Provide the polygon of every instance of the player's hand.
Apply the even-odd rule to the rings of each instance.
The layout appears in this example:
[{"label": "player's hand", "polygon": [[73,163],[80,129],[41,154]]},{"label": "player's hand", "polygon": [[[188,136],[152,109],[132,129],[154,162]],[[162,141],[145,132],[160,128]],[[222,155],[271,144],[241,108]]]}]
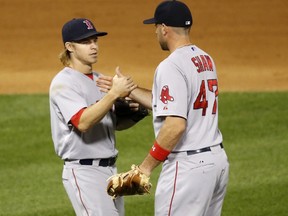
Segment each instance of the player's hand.
[{"label": "player's hand", "polygon": [[129,95],[132,90],[133,90],[138,87],[137,86],[133,81],[131,77],[127,77],[122,74],[121,73],[119,67],[117,67],[116,70],[116,75],[113,77],[112,82],[112,86],[110,91],[113,93],[118,95],[118,97],[125,97]]},{"label": "player's hand", "polygon": [[131,98],[127,97],[124,99],[128,102],[130,110],[135,112],[139,110],[139,108],[140,104],[132,100]]},{"label": "player's hand", "polygon": [[[115,71],[117,76],[120,77],[125,77],[131,79],[133,81],[131,77],[130,76],[128,77],[124,76],[121,72],[119,67],[120,66],[116,67]],[[138,87],[138,85],[133,82],[133,86],[131,86],[129,94],[130,92],[131,94],[131,90],[132,91]]]},{"label": "player's hand", "polygon": [[107,92],[111,89],[113,82],[113,77],[110,76],[100,75],[96,81],[96,85],[100,88],[100,91],[107,93],[109,93]]}]

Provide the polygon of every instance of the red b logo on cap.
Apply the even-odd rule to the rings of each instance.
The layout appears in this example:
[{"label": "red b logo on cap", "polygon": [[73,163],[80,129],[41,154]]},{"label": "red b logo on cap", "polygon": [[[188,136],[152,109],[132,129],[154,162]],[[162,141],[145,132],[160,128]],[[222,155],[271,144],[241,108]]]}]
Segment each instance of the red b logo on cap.
[{"label": "red b logo on cap", "polygon": [[87,29],[93,29],[93,26],[89,20],[84,20],[83,23],[85,23],[87,27]]}]

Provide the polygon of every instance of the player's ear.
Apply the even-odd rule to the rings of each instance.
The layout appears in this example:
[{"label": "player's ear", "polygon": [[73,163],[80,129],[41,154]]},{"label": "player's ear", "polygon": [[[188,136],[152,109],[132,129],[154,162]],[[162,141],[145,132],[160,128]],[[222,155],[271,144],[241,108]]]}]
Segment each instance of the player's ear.
[{"label": "player's ear", "polygon": [[162,35],[166,35],[168,31],[168,27],[163,23],[161,25],[161,29]]},{"label": "player's ear", "polygon": [[72,43],[70,42],[66,42],[64,45],[66,49],[70,52],[73,52],[74,49],[72,48],[74,48]]}]

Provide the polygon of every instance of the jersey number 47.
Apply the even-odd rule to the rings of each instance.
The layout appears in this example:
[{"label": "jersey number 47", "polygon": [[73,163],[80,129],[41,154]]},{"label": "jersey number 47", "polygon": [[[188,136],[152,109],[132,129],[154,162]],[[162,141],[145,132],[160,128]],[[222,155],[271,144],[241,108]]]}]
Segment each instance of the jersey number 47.
[{"label": "jersey number 47", "polygon": [[[193,109],[202,109],[202,116],[204,116],[206,115],[206,111],[208,107],[208,101],[206,96],[207,92],[206,89],[205,80],[202,80],[199,93],[193,105]],[[215,95],[215,97],[213,105],[212,114],[216,114],[217,108],[217,101],[216,99],[219,93],[218,90],[218,84],[217,79],[209,79],[211,80],[207,80],[207,84],[208,88],[209,91],[214,93]]]}]

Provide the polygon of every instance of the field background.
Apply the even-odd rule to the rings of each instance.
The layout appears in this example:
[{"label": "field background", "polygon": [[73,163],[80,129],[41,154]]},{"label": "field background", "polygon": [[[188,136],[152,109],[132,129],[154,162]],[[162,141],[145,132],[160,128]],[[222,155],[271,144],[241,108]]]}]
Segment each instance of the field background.
[{"label": "field background", "polygon": [[[288,96],[287,92],[267,93],[224,93],[220,95],[221,99],[219,104],[220,114],[219,118],[220,128],[224,135],[224,143],[231,165],[228,189],[223,209],[223,216],[286,216],[288,211],[287,202],[288,174],[287,167],[288,113],[287,104]],[[63,163],[55,154],[51,142],[49,118],[48,95],[4,95],[0,96],[0,150],[0,176],[1,180],[0,189],[0,216],[74,216],[73,211],[62,184],[61,177]],[[117,163],[120,172],[128,170],[132,163],[139,164],[148,152],[154,139],[151,122],[151,115],[129,130],[117,133],[117,142],[120,153]],[[126,216],[153,216],[153,208],[154,194],[160,166],[151,177],[153,187],[150,195],[142,196],[126,197]],[[184,211],[182,216],[186,216]]]},{"label": "field background", "polygon": [[[0,0],[1,5],[0,10],[1,17],[0,22],[0,93],[33,93],[37,92],[47,93],[51,79],[62,67],[58,59],[58,55],[62,49],[61,28],[65,22],[75,17],[87,17],[94,22],[98,30],[109,32],[108,36],[99,39],[100,57],[95,69],[107,74],[113,74],[116,66],[119,65],[125,74],[131,74],[138,83],[145,87],[150,87],[154,71],[159,62],[169,54],[161,50],[156,40],[155,29],[153,25],[143,25],[142,21],[153,16],[155,8],[161,0],[42,0]],[[287,50],[288,46],[288,0],[244,0],[240,1],[218,0],[206,0],[200,1],[184,0],[191,9],[194,19],[191,35],[192,42],[211,54],[215,61],[218,69],[220,90],[231,91],[256,91],[287,90],[288,73],[286,64],[288,56]]]},{"label": "field background", "polygon": [[[58,59],[58,55],[62,49],[61,30],[63,23],[74,17],[86,17],[92,20],[98,30],[109,32],[108,36],[99,39],[100,53],[99,61],[95,66],[96,70],[112,75],[116,66],[120,66],[124,73],[130,74],[139,85],[149,88],[152,83],[154,68],[169,54],[160,50],[154,32],[154,27],[141,24],[144,19],[152,17],[155,7],[161,0],[142,1],[138,0],[40,0],[0,0],[1,5],[0,34],[0,172],[0,216],[72,216],[73,212],[61,182],[62,162],[54,153],[50,132],[48,102],[48,90],[51,79],[62,67]],[[224,142],[231,164],[230,181],[223,211],[223,216],[277,216],[287,215],[288,185],[287,157],[288,87],[288,73],[286,64],[288,57],[288,1],[284,0],[250,0],[236,1],[220,0],[186,1],[193,13],[194,23],[191,34],[192,42],[212,55],[217,65],[220,91],[220,128],[224,135]],[[132,129],[117,133],[120,154],[118,164],[120,171],[127,170],[132,163],[140,163],[154,139],[150,116]],[[130,197],[126,199],[127,216],[153,216],[153,197],[159,170],[152,175],[153,188],[151,196]]]}]

